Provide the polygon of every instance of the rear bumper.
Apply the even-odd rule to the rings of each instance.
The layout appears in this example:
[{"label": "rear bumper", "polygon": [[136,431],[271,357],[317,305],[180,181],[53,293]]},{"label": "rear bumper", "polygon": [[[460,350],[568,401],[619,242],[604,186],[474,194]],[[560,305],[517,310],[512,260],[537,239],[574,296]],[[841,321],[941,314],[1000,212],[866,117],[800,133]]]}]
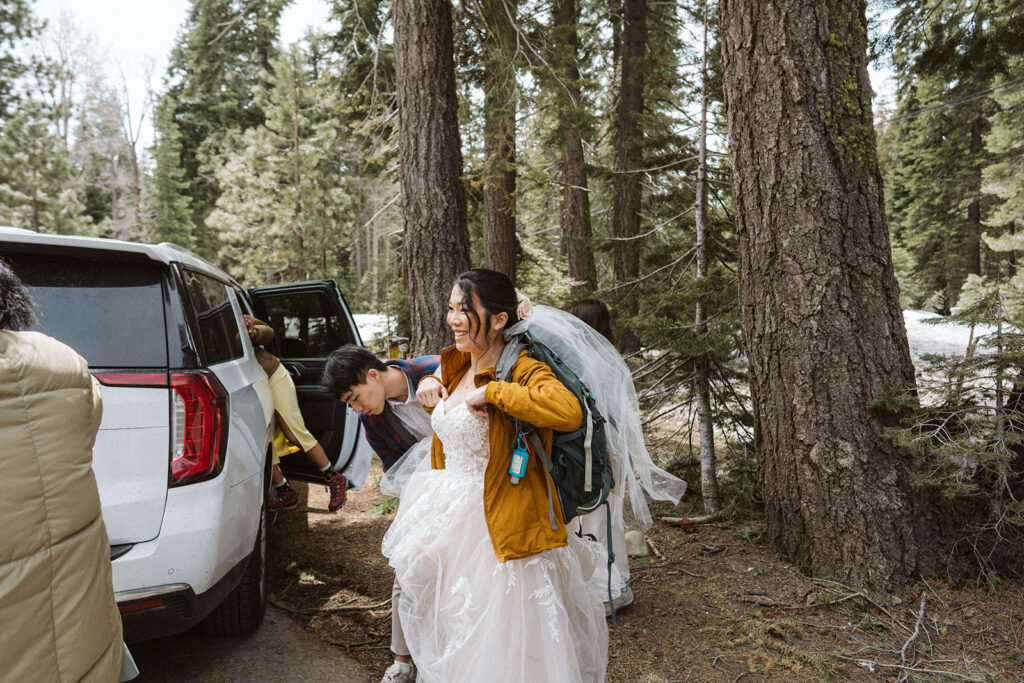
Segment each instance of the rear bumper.
[{"label": "rear bumper", "polygon": [[168,503],[159,536],[153,540],[136,543],[112,562],[114,594],[120,606],[163,598],[162,606],[122,614],[127,641],[138,641],[188,630],[210,613],[239,582],[255,543],[262,501],[261,476],[253,476],[232,487],[223,473],[214,480],[168,489]]},{"label": "rear bumper", "polygon": [[[132,643],[166,636],[187,631],[205,618],[241,582],[249,557],[234,567],[210,589],[198,595],[188,585],[174,584],[147,589],[123,592],[115,595],[119,609],[123,611],[121,615],[125,642]],[[148,607],[155,601],[161,602],[158,606]]]}]

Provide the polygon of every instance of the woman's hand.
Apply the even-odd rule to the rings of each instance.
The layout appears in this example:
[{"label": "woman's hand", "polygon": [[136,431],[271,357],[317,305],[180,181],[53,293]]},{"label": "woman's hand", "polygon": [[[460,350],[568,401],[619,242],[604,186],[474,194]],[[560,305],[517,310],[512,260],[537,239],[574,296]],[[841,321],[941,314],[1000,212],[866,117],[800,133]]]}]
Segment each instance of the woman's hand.
[{"label": "woman's hand", "polygon": [[477,415],[487,415],[486,390],[486,385],[473,389],[466,394],[465,402],[470,413]]},{"label": "woman's hand", "polygon": [[251,317],[247,314],[243,314],[243,320],[248,334],[251,340],[255,337],[255,329],[254,324]]},{"label": "woman's hand", "polygon": [[429,375],[420,382],[416,392],[416,397],[424,407],[431,408],[435,407],[441,399],[448,399],[448,393],[441,381],[436,375]]}]

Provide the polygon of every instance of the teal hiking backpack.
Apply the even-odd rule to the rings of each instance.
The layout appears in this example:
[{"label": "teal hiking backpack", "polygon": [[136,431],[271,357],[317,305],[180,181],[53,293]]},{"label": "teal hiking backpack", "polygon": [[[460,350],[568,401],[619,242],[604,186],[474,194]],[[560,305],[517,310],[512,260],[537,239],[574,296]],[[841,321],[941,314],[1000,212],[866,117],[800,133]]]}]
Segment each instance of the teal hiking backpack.
[{"label": "teal hiking backpack", "polygon": [[[511,336],[496,365],[496,380],[510,381],[512,367],[523,350],[527,350],[529,356],[547,365],[563,385],[575,396],[581,407],[583,418],[579,429],[567,432],[554,431],[551,452],[547,453],[534,426],[513,418],[517,434],[524,434],[530,447],[530,453],[540,458],[553,480],[561,507],[565,525],[577,516],[592,512],[604,504],[610,491],[615,486],[607,445],[605,420],[598,411],[594,396],[571,369],[547,346],[531,338],[527,331]],[[552,528],[557,528],[552,498],[549,490],[549,515]]]},{"label": "teal hiking backpack", "polygon": [[[568,523],[578,516],[589,513],[604,505],[607,518],[608,576],[608,603],[611,609],[611,620],[615,624],[616,614],[611,588],[611,571],[615,556],[612,547],[612,528],[611,509],[606,499],[615,484],[607,446],[606,423],[598,410],[594,396],[578,377],[550,348],[535,340],[525,331],[509,337],[496,365],[495,376],[499,381],[510,381],[512,368],[523,350],[527,350],[529,356],[547,365],[563,385],[575,396],[581,407],[582,419],[580,427],[570,432],[553,431],[551,454],[547,453],[535,427],[521,420],[513,418],[517,443],[512,443],[514,459],[520,433],[526,436],[530,454],[538,456],[553,479],[563,514],[563,522],[568,528]],[[548,493],[549,521],[553,530],[557,528],[552,493],[549,488]],[[582,537],[581,528],[575,533]],[[587,536],[596,541],[592,534]]]}]

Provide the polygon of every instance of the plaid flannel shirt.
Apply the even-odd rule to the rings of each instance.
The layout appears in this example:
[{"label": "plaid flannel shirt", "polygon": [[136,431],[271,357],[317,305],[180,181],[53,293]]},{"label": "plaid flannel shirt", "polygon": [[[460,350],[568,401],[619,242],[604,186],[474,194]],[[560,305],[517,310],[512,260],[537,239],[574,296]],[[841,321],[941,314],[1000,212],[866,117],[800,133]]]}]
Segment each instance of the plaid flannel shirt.
[{"label": "plaid flannel shirt", "polygon": [[[388,470],[414,443],[405,443],[392,429],[383,415],[372,415],[364,414],[359,417],[369,444],[381,459],[384,471]],[[385,360],[385,365],[398,367],[406,374],[414,391],[423,377],[433,373],[438,367],[440,355],[417,357],[409,360],[393,359]],[[415,435],[422,438],[429,434]]]}]

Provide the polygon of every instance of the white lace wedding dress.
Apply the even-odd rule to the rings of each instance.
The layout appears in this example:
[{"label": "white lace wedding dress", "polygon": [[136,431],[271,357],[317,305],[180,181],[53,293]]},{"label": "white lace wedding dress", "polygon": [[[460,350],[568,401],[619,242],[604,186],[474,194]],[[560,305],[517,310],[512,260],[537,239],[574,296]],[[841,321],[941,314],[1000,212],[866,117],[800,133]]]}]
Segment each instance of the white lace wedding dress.
[{"label": "white lace wedding dress", "polygon": [[443,401],[433,411],[432,426],[445,447],[446,469],[417,472],[405,488],[397,517],[385,536],[381,548],[395,569],[402,592],[397,608],[420,681],[449,683],[472,682],[541,682],[604,681],[607,659],[608,638],[603,606],[605,573],[598,570],[606,561],[598,545],[569,533],[569,546],[552,549],[530,557],[501,563],[495,557],[483,511],[483,478],[488,456],[487,418],[471,414],[463,403],[453,407],[446,415]]}]

